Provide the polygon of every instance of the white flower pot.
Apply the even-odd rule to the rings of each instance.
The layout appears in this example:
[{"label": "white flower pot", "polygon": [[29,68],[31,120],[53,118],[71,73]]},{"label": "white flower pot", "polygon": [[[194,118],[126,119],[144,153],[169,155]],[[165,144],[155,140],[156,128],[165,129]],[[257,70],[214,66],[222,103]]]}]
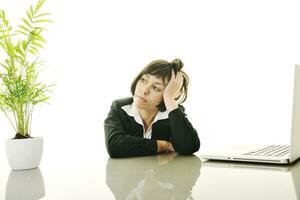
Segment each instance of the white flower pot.
[{"label": "white flower pot", "polygon": [[43,149],[43,138],[41,137],[34,137],[36,138],[20,139],[10,139],[5,141],[5,145],[8,161],[10,165],[13,170],[20,170],[36,168],[39,166],[42,157]]}]

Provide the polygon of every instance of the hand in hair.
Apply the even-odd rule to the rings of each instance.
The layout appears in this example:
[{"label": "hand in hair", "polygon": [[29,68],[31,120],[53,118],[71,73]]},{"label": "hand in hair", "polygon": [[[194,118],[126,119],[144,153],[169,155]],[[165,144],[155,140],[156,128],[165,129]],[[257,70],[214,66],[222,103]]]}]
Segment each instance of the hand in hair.
[{"label": "hand in hair", "polygon": [[175,99],[181,94],[181,89],[183,85],[183,77],[181,73],[182,72],[178,72],[176,76],[174,70],[172,70],[172,74],[171,78],[164,91],[163,96],[165,105],[168,112],[170,112],[175,109],[178,108],[178,105]]}]

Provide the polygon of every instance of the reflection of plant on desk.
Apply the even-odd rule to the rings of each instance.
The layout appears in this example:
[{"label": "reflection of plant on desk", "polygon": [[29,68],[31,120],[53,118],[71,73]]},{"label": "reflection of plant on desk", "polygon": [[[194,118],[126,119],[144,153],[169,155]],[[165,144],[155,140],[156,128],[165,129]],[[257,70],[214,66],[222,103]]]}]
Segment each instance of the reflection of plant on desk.
[{"label": "reflection of plant on desk", "polygon": [[32,114],[34,106],[49,99],[49,87],[51,86],[37,81],[40,69],[45,63],[39,59],[39,53],[46,42],[42,35],[45,30],[44,24],[51,22],[48,18],[50,14],[45,12],[41,12],[40,10],[46,0],[39,0],[35,6],[30,6],[26,13],[26,17],[22,18],[22,22],[17,28],[13,28],[9,23],[3,10],[0,10],[0,44],[1,48],[4,52],[4,54],[0,52],[0,64],[2,68],[0,72],[0,108],[8,119],[16,132],[15,139],[26,138],[30,138],[30,133]]}]

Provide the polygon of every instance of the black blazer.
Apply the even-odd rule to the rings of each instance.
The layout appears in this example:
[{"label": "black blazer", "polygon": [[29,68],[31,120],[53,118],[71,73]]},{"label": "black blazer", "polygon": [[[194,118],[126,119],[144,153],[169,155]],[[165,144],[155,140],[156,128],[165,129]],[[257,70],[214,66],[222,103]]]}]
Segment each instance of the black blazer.
[{"label": "black blazer", "polygon": [[169,118],[156,121],[152,126],[152,134],[151,139],[143,138],[143,126],[136,122],[133,117],[128,115],[121,107],[123,106],[132,104],[134,98],[130,97],[113,101],[110,111],[104,122],[105,138],[106,146],[108,153],[111,157],[125,157],[132,156],[153,155],[157,154],[157,144],[156,140],[165,140],[171,142],[176,152],[180,154],[191,154],[199,150],[200,142],[196,130],[194,129],[184,113],[184,107],[181,105],[176,109],[169,113]]}]

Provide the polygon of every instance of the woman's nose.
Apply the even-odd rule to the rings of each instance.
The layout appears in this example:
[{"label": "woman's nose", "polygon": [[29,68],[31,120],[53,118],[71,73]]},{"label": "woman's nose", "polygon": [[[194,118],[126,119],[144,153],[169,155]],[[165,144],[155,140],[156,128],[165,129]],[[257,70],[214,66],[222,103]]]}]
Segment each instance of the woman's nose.
[{"label": "woman's nose", "polygon": [[144,95],[148,95],[149,93],[149,88],[151,87],[147,86],[144,86],[142,89],[142,91]]}]

